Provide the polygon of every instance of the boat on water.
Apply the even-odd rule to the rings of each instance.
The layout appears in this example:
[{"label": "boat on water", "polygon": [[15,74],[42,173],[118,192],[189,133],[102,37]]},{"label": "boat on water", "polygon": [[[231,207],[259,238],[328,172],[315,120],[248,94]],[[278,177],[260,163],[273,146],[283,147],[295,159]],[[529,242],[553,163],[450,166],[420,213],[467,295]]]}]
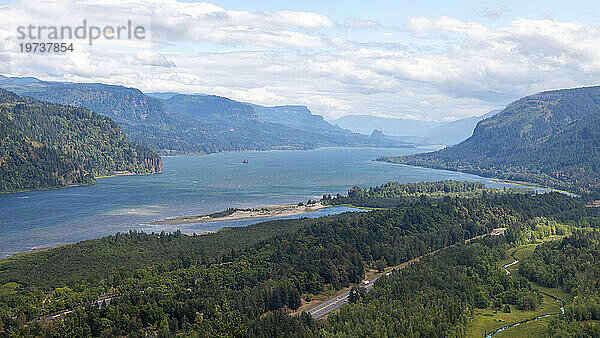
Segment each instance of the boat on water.
[{"label": "boat on water", "polygon": [[245,158],[242,163],[245,164],[249,163],[248,162],[247,158],[246,160]]}]

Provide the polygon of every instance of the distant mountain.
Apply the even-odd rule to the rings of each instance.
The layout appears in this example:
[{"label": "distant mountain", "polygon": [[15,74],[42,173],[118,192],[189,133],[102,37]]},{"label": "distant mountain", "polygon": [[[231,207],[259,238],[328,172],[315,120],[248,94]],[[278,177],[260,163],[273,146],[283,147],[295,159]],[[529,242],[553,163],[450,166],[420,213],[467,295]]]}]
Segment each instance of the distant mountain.
[{"label": "distant mountain", "polygon": [[164,100],[168,99],[176,95],[178,95],[178,93],[172,92],[153,92],[149,93],[145,93],[147,96],[159,99]]},{"label": "distant mountain", "polygon": [[260,121],[260,117],[256,112],[251,105],[226,98],[212,95],[206,95],[200,94],[190,95],[178,94],[162,101],[169,112],[186,114],[201,120],[219,120],[228,121],[251,120]]},{"label": "distant mountain", "polygon": [[72,184],[88,184],[94,182],[94,177],[112,174],[119,171],[127,171],[133,173],[154,173],[162,170],[162,163],[159,157],[147,148],[130,143],[114,121],[85,109],[62,105],[52,104],[29,98],[22,98],[11,92],[0,89],[0,158],[0,192],[61,187]]},{"label": "distant mountain", "polygon": [[370,115],[348,115],[331,122],[343,128],[348,129],[355,132],[368,135],[372,133],[373,130],[381,130],[385,135],[400,136],[412,136],[427,137],[432,129],[443,124],[439,122],[435,122],[407,119],[384,118]]},{"label": "distant mountain", "polygon": [[494,115],[502,110],[497,109],[480,116],[471,117],[460,119],[435,127],[429,131],[428,136],[434,142],[438,144],[453,145],[461,142],[471,136],[478,122]]},{"label": "distant mountain", "polygon": [[471,136],[476,125],[479,121],[492,116],[501,110],[493,110],[481,116],[471,117],[456,120],[448,123],[407,119],[384,118],[366,115],[351,115],[342,117],[332,122],[340,127],[348,129],[352,131],[364,134],[369,134],[374,130],[381,130],[389,137],[399,141],[408,142],[419,144],[439,144],[452,145],[460,142]]},{"label": "distant mountain", "polygon": [[2,81],[3,86],[17,86],[28,85],[34,83],[43,82],[33,77],[8,77],[0,75],[0,81]]},{"label": "distant mountain", "polygon": [[336,134],[343,133],[348,135],[352,134],[349,131],[333,125],[329,124],[322,116],[313,114],[306,106],[291,105],[268,107],[257,105],[251,105],[262,120],[266,122],[274,123],[301,130],[316,133],[314,132]]},{"label": "distant mountain", "polygon": [[527,181],[583,193],[600,190],[600,87],[587,87],[543,92],[517,100],[496,115],[478,123],[472,136],[455,146],[434,152],[397,158],[381,158],[386,161],[463,171],[497,178]]},{"label": "distant mountain", "polygon": [[208,95],[183,95],[172,93],[157,93],[146,95],[134,88],[94,83],[47,82],[32,78],[16,78],[0,77],[0,87],[9,89],[19,94],[50,102],[87,108],[98,113],[109,117],[117,122],[128,137],[138,143],[165,154],[180,153],[209,153],[223,151],[258,150],[291,148],[296,149],[310,149],[322,146],[382,146],[387,147],[408,146],[404,143],[388,139],[374,141],[370,137],[345,131],[333,133],[295,128],[289,124],[281,124],[262,120],[252,105],[220,97]]},{"label": "distant mountain", "polygon": [[[179,94],[162,101],[169,112],[182,115],[189,120],[195,120],[220,132],[215,138],[228,133],[229,139],[242,138],[238,141],[257,149],[269,149],[285,147],[308,149],[323,146],[382,146],[386,147],[409,146],[403,143],[384,138],[373,138],[358,134],[329,125],[321,116],[314,115],[305,107],[296,106],[274,107],[265,107],[236,101],[219,96],[198,94],[190,95]],[[221,139],[220,142],[227,142],[227,139]]]},{"label": "distant mountain", "polygon": [[291,105],[268,107],[257,105],[251,105],[262,120],[266,122],[280,124],[292,128],[315,134],[326,136],[337,140],[343,143],[351,142],[351,144],[359,146],[363,144],[371,146],[384,146],[388,145],[405,146],[414,144],[414,142],[394,138],[387,135],[380,135],[371,133],[370,137],[342,128],[336,125],[332,125],[325,120],[322,116],[313,114],[306,106],[295,105]]}]

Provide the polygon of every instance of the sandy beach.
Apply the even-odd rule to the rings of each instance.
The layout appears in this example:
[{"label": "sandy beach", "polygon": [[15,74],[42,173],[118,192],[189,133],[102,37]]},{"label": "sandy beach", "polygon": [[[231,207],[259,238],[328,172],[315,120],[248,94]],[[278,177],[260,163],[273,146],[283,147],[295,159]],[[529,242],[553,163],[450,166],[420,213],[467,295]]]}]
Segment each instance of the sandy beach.
[{"label": "sandy beach", "polygon": [[160,220],[151,222],[152,225],[168,225],[191,224],[216,221],[235,220],[243,219],[281,217],[297,215],[311,212],[327,207],[319,202],[313,204],[307,205],[290,204],[284,205],[274,205],[254,208],[242,209],[228,209],[217,213],[191,216],[185,216]]}]

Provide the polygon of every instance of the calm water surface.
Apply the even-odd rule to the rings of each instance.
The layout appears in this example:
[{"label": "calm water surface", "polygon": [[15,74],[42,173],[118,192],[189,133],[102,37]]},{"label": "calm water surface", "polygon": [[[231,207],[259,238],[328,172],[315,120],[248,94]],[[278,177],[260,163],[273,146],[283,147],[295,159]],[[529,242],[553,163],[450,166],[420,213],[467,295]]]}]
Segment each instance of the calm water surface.
[{"label": "calm water surface", "polygon": [[[417,152],[409,149],[335,148],[323,148],[312,151],[279,151],[224,153],[200,156],[179,156],[163,158],[164,172],[157,175],[127,176],[99,179],[99,184],[92,186],[0,195],[0,256],[28,250],[105,236],[134,229],[152,232],[181,230],[186,233],[210,231],[227,226],[249,225],[257,220],[243,220],[172,226],[148,226],[149,221],[168,217],[215,212],[231,207],[242,208],[284,203],[294,203],[319,198],[324,194],[344,193],[353,185],[365,187],[379,185],[390,181],[407,182],[449,180],[480,181],[495,187],[502,187],[503,184],[472,175],[445,171],[382,163],[371,161],[379,156],[402,155]],[[347,211],[347,208],[326,208],[310,216]],[[242,163],[247,158],[248,164]]]}]

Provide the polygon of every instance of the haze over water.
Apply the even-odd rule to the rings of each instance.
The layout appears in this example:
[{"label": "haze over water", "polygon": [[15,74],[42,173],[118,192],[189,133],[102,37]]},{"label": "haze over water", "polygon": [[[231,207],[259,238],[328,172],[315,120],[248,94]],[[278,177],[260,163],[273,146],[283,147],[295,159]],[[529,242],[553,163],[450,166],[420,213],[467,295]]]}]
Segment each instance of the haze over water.
[{"label": "haze over water", "polygon": [[[212,231],[227,226],[249,225],[258,220],[243,220],[172,226],[149,226],[145,224],[153,220],[169,217],[210,213],[233,207],[242,208],[305,201],[309,198],[317,199],[324,194],[344,193],[353,185],[365,187],[374,186],[393,181],[403,182],[434,181],[453,179],[485,182],[488,186],[501,187],[505,185],[473,175],[430,169],[388,164],[372,161],[379,156],[400,155],[417,152],[410,149],[339,148],[323,148],[311,151],[278,151],[223,153],[199,156],[186,156],[164,157],[164,172],[157,175],[127,176],[99,179],[99,184],[91,186],[0,195],[0,257],[34,248],[51,246],[104,236],[134,229],[152,232],[181,230],[185,233]],[[350,210],[347,208],[330,208],[315,212],[313,216]],[[242,163],[247,158],[248,164]]]}]

